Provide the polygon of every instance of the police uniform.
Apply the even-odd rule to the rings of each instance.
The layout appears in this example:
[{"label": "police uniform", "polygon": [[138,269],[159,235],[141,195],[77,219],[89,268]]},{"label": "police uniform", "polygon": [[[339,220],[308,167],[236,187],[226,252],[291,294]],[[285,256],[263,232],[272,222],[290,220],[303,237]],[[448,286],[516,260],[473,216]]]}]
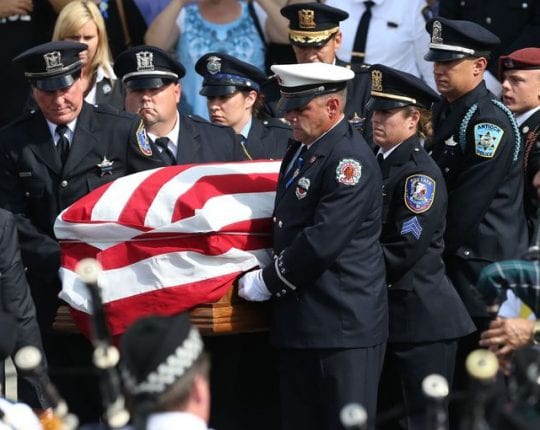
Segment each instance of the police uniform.
[{"label": "police uniform", "polygon": [[[521,114],[516,114],[516,120],[520,132],[524,155],[524,169],[525,175],[524,192],[524,205],[527,219],[529,234],[529,243],[534,246],[536,239],[533,234],[538,230],[539,215],[538,210],[540,206],[537,192],[532,182],[535,175],[540,168],[540,100],[538,106],[531,110]],[[540,70],[540,48],[525,48],[515,51],[510,54],[499,58],[499,76],[502,82],[504,79],[504,71],[509,70]]]},{"label": "police uniform", "polygon": [[[239,282],[241,296],[251,300],[272,299],[271,339],[279,350],[282,416],[283,429],[307,428],[332,429],[341,428],[338,419],[340,409],[348,402],[358,402],[365,406],[369,415],[374,415],[377,389],[387,333],[387,302],[382,251],[379,242],[382,199],[377,190],[381,188],[380,176],[373,154],[355,129],[343,118],[307,148],[299,141],[292,141],[282,163],[276,194],[273,223],[273,241],[274,261],[262,270],[246,274]],[[280,76],[283,108],[286,112],[299,109],[315,97],[343,89],[353,74],[350,70],[322,63],[272,66],[272,70]]]},{"label": "police uniform", "polygon": [[[107,106],[97,107],[83,102],[81,111],[77,117],[75,127],[67,138],[67,158],[63,165],[58,151],[63,137],[52,131],[56,124],[49,124],[40,110],[25,114],[13,123],[0,131],[0,205],[16,214],[23,261],[27,268],[26,274],[36,306],[38,321],[44,337],[44,345],[51,367],[69,366],[70,348],[77,349],[76,342],[81,342],[80,348],[90,352],[90,346],[82,337],[61,342],[62,347],[55,343],[51,327],[59,302],[57,295],[60,289],[58,274],[60,262],[60,249],[53,232],[53,225],[57,216],[61,211],[92,190],[127,173],[127,149],[130,138],[134,136],[138,121],[135,117]],[[87,45],[71,42],[51,42],[25,51],[14,60],[22,65],[31,85],[43,91],[54,91],[71,86],[80,76],[81,63],[78,55]],[[73,393],[85,397],[84,389],[79,386],[70,394],[57,378],[55,381],[68,400]],[[88,394],[83,403],[83,407],[92,404]],[[81,421],[89,419],[81,409]],[[92,366],[88,355],[88,366]]]},{"label": "police uniform", "polygon": [[[473,317],[488,317],[485,306],[474,286],[481,269],[491,262],[523,255],[527,248],[527,235],[523,204],[523,152],[518,129],[511,112],[487,90],[483,81],[478,86],[452,103],[444,99],[433,107],[433,157],[443,172],[449,194],[449,198],[445,239],[445,256],[448,273],[469,311]],[[432,35],[432,42],[426,58],[430,61],[449,61],[470,56],[488,56],[490,48],[498,43],[497,37],[476,24],[465,21],[455,21],[439,18],[429,21],[426,27]]]},{"label": "police uniform", "polygon": [[[320,3],[300,3],[285,6],[281,10],[281,14],[289,20],[289,42],[293,45],[308,47],[323,47],[339,30],[339,23],[349,16],[348,12]],[[371,142],[371,128],[369,114],[365,107],[370,95],[370,82],[369,65],[352,65],[340,60],[336,57],[334,61],[335,65],[350,68],[355,72],[354,78],[347,82],[347,101],[345,107],[345,116],[354,127],[363,134],[367,141]],[[274,75],[262,86],[267,102],[265,111],[268,116],[279,117],[281,113],[278,104],[279,96],[279,83]]]},{"label": "police uniform", "polygon": [[[238,91],[247,90],[254,90],[259,94],[262,83],[266,80],[266,76],[259,69],[232,56],[215,52],[210,52],[199,59],[195,66],[196,72],[204,77],[200,94],[207,97],[219,97],[231,95]],[[286,149],[287,142],[291,134],[291,128],[286,122],[275,118],[260,120],[252,115],[251,122],[247,136],[243,136],[242,145],[245,154],[248,159],[282,159]]]},{"label": "police uniform", "polygon": [[[474,326],[460,298],[446,275],[442,256],[447,200],[446,188],[440,170],[421,145],[419,138],[415,135],[383,152],[381,147],[379,154],[387,155],[381,161],[383,206],[381,242],[385,258],[389,302],[390,332],[381,384],[379,409],[383,411],[403,401],[406,411],[408,429],[423,429],[426,402],[422,387],[423,378],[433,373],[444,376],[448,381],[452,380],[458,338],[474,331]],[[368,104],[371,111],[389,110],[409,106],[415,106],[429,110],[432,103],[439,99],[437,94],[417,77],[382,65],[372,65],[372,96]],[[398,424],[392,422],[389,428],[401,428]]]},{"label": "police uniform", "polygon": [[[177,164],[236,161],[246,159],[240,144],[240,140],[230,128],[212,124],[198,116],[187,116],[179,112],[178,134],[176,138],[175,152],[170,158],[164,155],[165,150],[149,138],[143,124],[137,129],[136,138],[129,147],[128,154],[129,171],[132,172]],[[151,46],[141,45],[125,51],[116,58],[114,69],[116,74],[128,88],[139,90],[159,88],[172,83],[176,83],[185,73],[184,67],[169,56],[165,51]]]}]

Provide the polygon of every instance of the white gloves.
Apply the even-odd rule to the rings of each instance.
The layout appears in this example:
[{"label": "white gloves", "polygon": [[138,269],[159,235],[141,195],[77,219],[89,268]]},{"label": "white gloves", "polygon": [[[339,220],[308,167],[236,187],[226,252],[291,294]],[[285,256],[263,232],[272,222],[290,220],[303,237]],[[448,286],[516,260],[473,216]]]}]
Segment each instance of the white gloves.
[{"label": "white gloves", "polygon": [[238,292],[239,296],[248,301],[265,301],[271,299],[271,294],[266,286],[262,276],[262,268],[257,270],[248,272],[238,279]]}]

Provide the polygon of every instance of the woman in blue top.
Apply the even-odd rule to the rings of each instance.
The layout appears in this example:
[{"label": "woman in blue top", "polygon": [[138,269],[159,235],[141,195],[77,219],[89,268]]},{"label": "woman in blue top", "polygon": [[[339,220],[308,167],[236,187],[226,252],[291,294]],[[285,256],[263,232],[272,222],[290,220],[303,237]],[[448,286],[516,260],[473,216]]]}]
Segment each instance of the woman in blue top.
[{"label": "woman in blue top", "polygon": [[168,6],[158,15],[148,30],[145,37],[146,43],[156,46],[168,51],[176,48],[177,58],[185,66],[187,73],[182,80],[183,94],[182,99],[186,101],[188,113],[192,113],[208,119],[206,100],[198,94],[203,78],[195,73],[194,66],[200,57],[211,51],[229,54],[260,69],[265,70],[265,27],[272,24],[275,19],[282,19],[279,12],[280,6],[278,0],[260,0],[252,5],[251,13],[247,2],[240,0],[201,0],[197,2],[190,2],[186,0],[172,0]]}]

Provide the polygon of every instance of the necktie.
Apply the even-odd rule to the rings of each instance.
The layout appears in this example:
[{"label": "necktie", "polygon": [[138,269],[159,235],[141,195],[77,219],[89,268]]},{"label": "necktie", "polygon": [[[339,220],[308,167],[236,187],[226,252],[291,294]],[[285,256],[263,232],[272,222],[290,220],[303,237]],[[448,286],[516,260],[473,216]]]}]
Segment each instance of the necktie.
[{"label": "necktie", "polygon": [[351,61],[351,63],[364,63],[366,43],[367,39],[368,30],[370,22],[372,16],[371,9],[374,4],[374,1],[364,1],[365,9],[364,13],[361,17],[357,30],[354,43]]},{"label": "necktie", "polygon": [[169,141],[170,141],[168,137],[160,137],[155,140],[155,144],[159,147],[161,148],[161,156],[164,162],[168,165],[176,165],[176,159],[174,155],[170,149],[168,145]]},{"label": "necktie", "polygon": [[287,189],[292,183],[298,175],[303,165],[304,159],[304,155],[306,151],[307,147],[304,145],[302,145],[302,148],[299,153],[295,160],[288,171],[285,176],[286,181],[285,185]]},{"label": "necktie", "polygon": [[382,153],[380,152],[379,152],[376,157],[378,162],[379,166],[382,166],[384,162],[384,157]]},{"label": "necktie", "polygon": [[56,150],[59,156],[60,161],[62,166],[64,166],[68,156],[70,148],[69,140],[66,136],[66,134],[68,127],[64,125],[58,125],[56,128],[56,132],[59,136],[56,146]]}]

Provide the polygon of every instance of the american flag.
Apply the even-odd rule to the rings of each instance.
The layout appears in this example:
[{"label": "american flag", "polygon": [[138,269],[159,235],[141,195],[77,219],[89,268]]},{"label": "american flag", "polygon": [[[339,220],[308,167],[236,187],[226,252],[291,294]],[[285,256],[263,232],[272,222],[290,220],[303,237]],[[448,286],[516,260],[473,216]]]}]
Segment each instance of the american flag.
[{"label": "american flag", "polygon": [[223,163],[175,166],[144,171],[118,179],[93,191],[63,211],[56,220],[55,233],[61,244],[61,269],[62,289],[60,296],[70,307],[75,321],[85,333],[91,306],[89,294],[75,272],[76,265],[84,257],[96,258],[104,268],[98,279],[109,325],[113,335],[121,334],[136,318],[153,313],[170,315],[200,304],[217,301],[224,295],[240,273],[270,261],[270,225],[280,161],[256,161],[251,162]]}]

